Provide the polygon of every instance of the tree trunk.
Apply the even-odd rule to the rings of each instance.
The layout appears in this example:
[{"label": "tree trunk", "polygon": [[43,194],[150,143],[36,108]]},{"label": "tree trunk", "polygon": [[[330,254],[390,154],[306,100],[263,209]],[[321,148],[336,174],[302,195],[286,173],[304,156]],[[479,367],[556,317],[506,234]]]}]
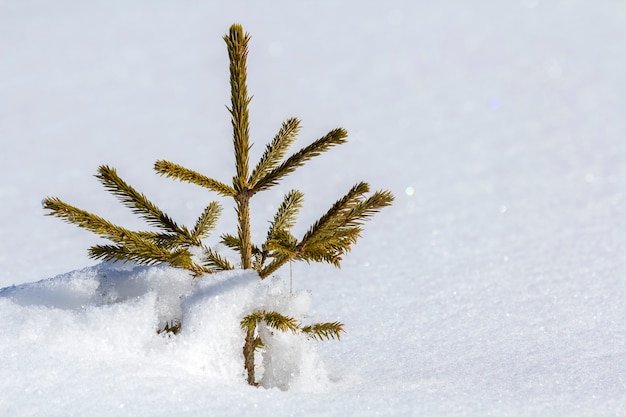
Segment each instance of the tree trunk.
[{"label": "tree trunk", "polygon": [[247,380],[248,384],[253,386],[257,386],[255,378],[255,367],[254,360],[255,346],[256,344],[254,334],[254,329],[252,329],[247,331],[244,347],[243,346],[244,364],[245,369],[247,372]]},{"label": "tree trunk", "polygon": [[237,199],[237,211],[239,226],[239,237],[241,245],[240,251],[241,253],[241,261],[243,269],[252,269],[252,246],[251,241],[250,218],[250,211],[249,204],[250,196],[245,191],[239,195]]}]

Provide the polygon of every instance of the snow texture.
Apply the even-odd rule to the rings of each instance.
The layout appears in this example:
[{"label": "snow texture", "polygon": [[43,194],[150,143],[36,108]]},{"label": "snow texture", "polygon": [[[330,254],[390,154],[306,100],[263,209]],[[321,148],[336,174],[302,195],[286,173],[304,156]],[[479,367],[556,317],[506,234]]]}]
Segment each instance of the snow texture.
[{"label": "snow texture", "polygon": [[[618,1],[538,0],[455,2],[229,2],[73,1],[4,0],[0,4],[0,288],[0,416],[203,416],[207,415],[336,416],[622,416],[626,407],[626,122],[626,5]],[[192,281],[186,273],[167,268],[95,263],[86,258],[86,247],[100,241],[89,233],[43,215],[40,200],[50,194],[131,228],[144,227],[91,177],[100,163],[114,166],[123,177],[181,223],[191,224],[210,200],[230,203],[194,186],[160,178],[150,171],[156,159],[168,159],[228,182],[234,172],[227,105],[229,98],[227,56],[221,36],[238,21],[253,35],[248,66],[254,161],[287,117],[298,116],[305,124],[296,146],[303,146],[339,125],[349,130],[349,142],[296,171],[282,186],[253,198],[253,239],[259,242],[284,193],[296,187],[305,193],[305,204],[295,231],[300,234],[357,181],[366,180],[375,189],[390,189],[398,199],[365,226],[365,234],[338,270],[325,265],[294,264],[294,297],[289,296],[287,267],[266,283],[241,271]],[[312,321],[342,321],[348,331],[339,342],[314,342],[276,332],[268,345],[278,355],[259,357],[261,388],[248,387],[243,374],[241,317],[254,308],[277,308]],[[214,245],[220,233],[236,231],[233,209],[228,205],[209,244]],[[186,323],[178,337],[156,334],[156,329],[176,317]]]}]

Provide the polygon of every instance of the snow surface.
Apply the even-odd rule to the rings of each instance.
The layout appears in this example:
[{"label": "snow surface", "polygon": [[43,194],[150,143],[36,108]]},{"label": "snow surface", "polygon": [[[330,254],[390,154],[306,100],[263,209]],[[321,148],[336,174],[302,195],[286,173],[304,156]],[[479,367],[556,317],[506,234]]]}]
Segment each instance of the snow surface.
[{"label": "snow surface", "polygon": [[[626,408],[626,212],[626,4],[616,1],[361,2],[216,2],[3,0],[0,4],[0,265],[0,416],[191,416],[220,415],[621,416]],[[155,159],[170,159],[227,181],[233,173],[228,112],[227,57],[221,37],[232,22],[240,22],[254,35],[249,59],[252,132],[257,156],[287,116],[304,120],[300,146],[339,126],[349,129],[351,141],[301,168],[279,189],[254,197],[254,237],[259,240],[283,193],[296,186],[305,193],[305,205],[296,231],[304,231],[334,200],[360,179],[393,191],[397,202],[376,216],[340,270],[322,265],[294,265],[295,300],[285,296],[285,281],[258,282],[249,274],[204,278],[193,285],[181,271],[98,264],[87,259],[86,248],[98,240],[89,233],[43,215],[40,200],[50,194],[133,228],[143,226],[92,178],[98,164],[108,164],[182,223],[191,224],[212,196],[193,186],[158,177],[150,171]],[[239,316],[254,303],[270,303],[268,293],[314,320],[345,322],[347,332],[340,342],[286,341],[283,348],[293,348],[289,372],[259,388],[247,387],[241,370]],[[168,316],[188,317],[189,328],[174,339],[156,335],[155,328]],[[234,231],[234,210],[226,209],[218,231]]]}]

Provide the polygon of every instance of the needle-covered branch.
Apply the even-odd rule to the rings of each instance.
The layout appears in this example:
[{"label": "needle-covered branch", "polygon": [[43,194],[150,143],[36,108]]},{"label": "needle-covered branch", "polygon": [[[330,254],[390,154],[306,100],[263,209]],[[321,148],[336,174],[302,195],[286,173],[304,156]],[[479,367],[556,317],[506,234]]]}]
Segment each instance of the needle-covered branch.
[{"label": "needle-covered branch", "polygon": [[347,132],[341,128],[333,130],[321,138],[297,152],[288,158],[278,166],[269,172],[256,183],[254,189],[257,192],[267,189],[278,184],[280,180],[289,174],[309,160],[317,156],[335,146],[346,142]]},{"label": "needle-covered branch", "polygon": [[299,242],[295,245],[291,235],[283,235],[282,239],[273,238],[268,240],[265,247],[274,250],[271,262],[259,271],[260,276],[264,278],[270,275],[283,265],[292,260],[302,260],[308,262],[326,262],[338,267],[344,255],[348,253],[361,235],[363,223],[384,207],[391,205],[393,197],[389,191],[377,191],[369,197],[364,196],[370,191],[367,183],[361,182],[352,187],[346,195],[340,199],[317,221],[312,225]]},{"label": "needle-covered branch", "polygon": [[102,184],[106,190],[117,197],[125,205],[130,208],[136,214],[143,218],[151,225],[175,232],[178,234],[184,234],[189,235],[188,231],[181,228],[167,215],[155,205],[143,194],[139,192],[120,178],[115,169],[105,165],[98,167],[98,173],[96,177]]},{"label": "needle-covered branch", "polygon": [[340,340],[341,333],[345,332],[343,328],[344,324],[336,321],[334,322],[318,323],[302,327],[302,332],[306,334],[313,339],[321,341],[325,339],[328,340],[335,339]]},{"label": "needle-covered branch", "polygon": [[355,186],[309,229],[299,244],[300,252],[297,257],[306,261],[321,261],[330,263],[338,266],[344,254],[350,251],[352,246],[361,235],[363,223],[383,208],[392,204],[394,197],[387,191],[378,191],[368,198],[364,198],[364,192],[369,191],[369,186],[363,182]]},{"label": "needle-covered branch", "polygon": [[203,265],[209,269],[213,271],[220,271],[231,270],[235,269],[232,263],[215,251],[207,247],[203,247]]},{"label": "needle-covered branch", "polygon": [[291,118],[284,122],[278,133],[271,142],[267,144],[265,151],[251,175],[249,182],[253,187],[264,176],[278,165],[292,144],[295,140],[300,128],[300,121],[296,118]]},{"label": "needle-covered branch", "polygon": [[199,242],[201,239],[208,238],[210,234],[215,228],[217,222],[221,213],[221,206],[216,202],[211,202],[205,209],[201,215],[197,220],[193,230],[191,234],[194,239]]},{"label": "needle-covered branch", "polygon": [[44,209],[49,211],[48,215],[57,217],[68,223],[77,225],[77,226],[92,232],[117,243],[122,243],[130,239],[134,232],[130,230],[112,223],[101,217],[66,203],[55,197],[47,197],[42,202]]},{"label": "needle-covered branch", "polygon": [[194,277],[227,268],[227,264],[222,259],[207,254],[206,266],[195,262],[189,249],[194,246],[203,247],[201,239],[208,237],[216,223],[221,211],[219,204],[215,202],[210,203],[198,219],[193,230],[180,226],[147,198],[144,194],[138,192],[119,177],[115,169],[105,166],[101,166],[96,176],[108,191],[119,198],[123,204],[131,208],[134,212],[142,217],[150,224],[163,230],[162,232],[150,231],[134,231],[114,224],[99,216],[66,203],[57,198],[47,198],[43,200],[43,206],[51,215],[90,231],[114,243],[107,245],[95,245],[89,248],[88,254],[91,258],[100,260],[130,262],[142,265],[151,265],[163,263],[192,272]]},{"label": "needle-covered branch", "polygon": [[229,197],[233,197],[238,193],[230,186],[221,182],[205,176],[193,170],[184,167],[184,166],[163,160],[160,160],[154,163],[154,168],[156,172],[163,176],[198,185],[218,193],[223,196]]},{"label": "needle-covered branch", "polygon": [[295,224],[299,212],[302,206],[303,197],[304,197],[303,193],[297,190],[291,190],[285,197],[271,223],[267,235],[267,239],[268,241],[276,239],[278,237],[278,233],[285,231],[290,231]]},{"label": "needle-covered branch", "polygon": [[249,34],[245,33],[242,26],[238,24],[233,24],[230,28],[228,35],[224,36],[229,56],[230,66],[231,106],[229,110],[231,114],[231,122],[233,129],[233,141],[235,154],[236,168],[236,182],[239,182],[239,187],[235,186],[238,191],[244,189],[248,178],[249,152],[250,147],[249,140],[249,114],[248,107],[251,100],[247,92],[247,70],[246,63],[248,52],[248,45],[250,38]]},{"label": "needle-covered branch", "polygon": [[176,249],[171,251],[157,246],[148,241],[140,239],[133,239],[122,245],[95,245],[89,248],[89,256],[93,259],[108,261],[115,260],[113,261],[132,262],[141,265],[152,265],[166,263],[172,266],[188,270],[193,272],[208,273],[213,272],[193,262],[188,251],[183,248]]}]

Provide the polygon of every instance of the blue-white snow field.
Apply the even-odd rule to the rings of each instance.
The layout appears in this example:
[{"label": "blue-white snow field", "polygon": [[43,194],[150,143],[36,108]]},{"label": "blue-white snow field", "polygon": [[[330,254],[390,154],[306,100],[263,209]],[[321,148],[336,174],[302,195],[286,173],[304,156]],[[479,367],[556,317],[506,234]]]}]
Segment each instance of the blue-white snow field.
[{"label": "blue-white snow field", "polygon": [[[2,0],[0,12],[0,415],[5,416],[473,416],[622,416],[626,410],[626,3],[618,1],[540,0],[449,2],[337,2],[89,1]],[[116,167],[120,175],[181,223],[191,225],[210,200],[222,202],[225,211],[208,245],[216,246],[220,234],[237,232],[231,202],[198,187],[157,176],[151,168],[156,159],[168,159],[227,182],[235,174],[229,113],[228,59],[222,37],[234,21],[253,34],[248,63],[253,161],[288,117],[300,117],[304,125],[294,151],[339,126],[349,130],[349,142],[311,161],[278,187],[253,198],[253,239],[260,242],[283,194],[295,187],[305,193],[305,203],[294,233],[300,234],[357,181],[394,192],[397,201],[374,217],[339,270],[327,265],[293,264],[293,291],[289,290],[289,267],[262,283],[254,273],[235,272],[191,280],[189,274],[168,268],[98,263],[87,258],[86,248],[100,241],[96,236],[43,214],[41,199],[52,195],[133,229],[145,225],[103,189],[93,175],[101,163]],[[317,342],[277,331],[257,360],[260,388],[247,385],[243,369],[241,317],[255,309],[276,309],[308,321],[342,321],[346,330],[339,341]],[[179,336],[158,335],[156,330],[173,317],[184,320]]]}]

